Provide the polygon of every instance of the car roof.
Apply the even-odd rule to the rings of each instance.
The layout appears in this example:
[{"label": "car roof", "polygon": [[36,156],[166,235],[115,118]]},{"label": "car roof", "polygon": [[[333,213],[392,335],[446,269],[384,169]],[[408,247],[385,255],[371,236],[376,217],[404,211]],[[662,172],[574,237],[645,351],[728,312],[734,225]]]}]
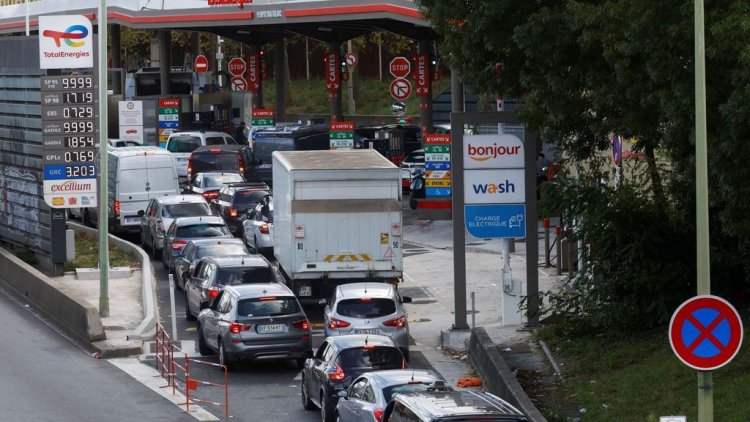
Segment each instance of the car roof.
[{"label": "car roof", "polygon": [[192,152],[193,154],[201,152],[211,152],[215,153],[224,152],[236,152],[242,149],[247,147],[247,145],[230,144],[226,145],[219,145],[201,146],[197,148]]},{"label": "car roof", "polygon": [[209,224],[225,224],[223,218],[216,216],[192,216],[190,217],[179,217],[174,220],[174,224],[178,227],[200,224],[202,223]]},{"label": "car roof", "polygon": [[201,195],[193,194],[182,194],[178,195],[171,195],[163,197],[156,199],[162,204],[169,205],[167,204],[190,203],[207,203],[205,199]]},{"label": "car roof", "polygon": [[207,171],[205,172],[201,172],[195,173],[194,177],[200,174],[202,174],[204,177],[209,176],[235,175],[241,177],[243,176],[240,173],[231,171]]},{"label": "car roof", "polygon": [[343,349],[363,347],[366,341],[368,346],[386,346],[395,347],[393,340],[389,337],[382,335],[351,334],[351,335],[330,336],[326,339],[329,344],[334,344],[338,349]]},{"label": "car roof", "polygon": [[188,243],[193,243],[197,247],[210,246],[222,244],[235,245],[244,245],[244,243],[241,239],[235,238],[230,239],[226,238],[204,238],[202,239],[198,239],[192,240]]},{"label": "car roof", "polygon": [[336,295],[342,299],[357,298],[367,297],[390,298],[393,296],[393,291],[394,287],[390,284],[386,283],[366,283],[350,283],[339,285],[337,288],[340,294]]},{"label": "car roof", "polygon": [[226,136],[231,137],[230,135],[223,132],[213,131],[181,131],[177,132],[170,133],[170,137],[183,136],[187,135],[188,136]]},{"label": "car roof", "polygon": [[293,292],[285,285],[280,283],[249,283],[247,284],[240,284],[225,286],[224,289],[227,290],[234,291],[239,298],[250,297],[259,297],[269,295],[283,295],[294,296]]},{"label": "car roof", "polygon": [[430,382],[441,379],[436,373],[430,370],[414,369],[396,369],[392,370],[382,370],[366,373],[367,377],[371,379],[374,384],[382,387],[392,385],[405,384],[413,380],[421,382]]},{"label": "car roof", "polygon": [[245,255],[214,256],[203,257],[202,259],[206,261],[211,261],[215,263],[220,267],[271,267],[270,263],[266,259],[259,255],[254,255],[249,254]]},{"label": "car roof", "polygon": [[432,391],[398,394],[395,399],[407,404],[412,411],[426,418],[432,417],[436,418],[454,416],[491,415],[510,415],[519,416],[522,420],[526,420],[522,413],[508,403],[497,397],[487,393],[468,390],[451,390],[447,391]]}]

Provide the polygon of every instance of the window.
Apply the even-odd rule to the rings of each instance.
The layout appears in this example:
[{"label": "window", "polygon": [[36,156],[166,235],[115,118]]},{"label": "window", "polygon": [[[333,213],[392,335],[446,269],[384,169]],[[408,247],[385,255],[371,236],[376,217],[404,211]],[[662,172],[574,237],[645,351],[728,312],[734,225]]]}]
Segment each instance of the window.
[{"label": "window", "polygon": [[192,171],[194,173],[210,171],[227,171],[236,172],[238,168],[238,157],[236,151],[226,151],[220,152],[204,151],[199,153],[193,153],[191,157]]},{"label": "window", "polygon": [[223,224],[196,224],[194,225],[182,226],[176,229],[176,237],[185,238],[210,237],[214,237],[227,236],[231,235],[229,229]]},{"label": "window", "polygon": [[195,250],[195,247],[193,243],[190,243],[184,248],[182,256],[189,261],[192,261],[192,256]]},{"label": "window", "polygon": [[271,298],[260,298],[244,299],[239,301],[237,314],[240,316],[255,317],[270,317],[297,314],[300,310],[296,298],[292,297],[275,297]]},{"label": "window", "polygon": [[228,295],[226,292],[222,296],[217,307],[217,311],[222,313],[226,313],[230,311],[232,308],[232,297],[229,293]]},{"label": "window", "polygon": [[386,298],[368,298],[366,299],[347,299],[340,301],[337,305],[336,312],[342,316],[356,318],[376,318],[396,313],[396,304],[392,299]]},{"label": "window", "polygon": [[328,346],[328,344],[325,340],[317,350],[315,354],[315,359],[322,359],[325,351]]},{"label": "window", "polygon": [[399,350],[394,347],[376,346],[372,347],[351,348],[343,351],[339,354],[338,361],[342,368],[346,371],[347,368],[361,368],[384,369],[401,369],[403,362],[403,358]]},{"label": "window", "polygon": [[167,147],[167,150],[174,153],[189,153],[201,146],[201,141],[199,137],[192,136],[186,135],[180,136],[175,136],[169,139]]},{"label": "window", "polygon": [[229,285],[255,283],[267,283],[276,281],[272,269],[269,267],[246,267],[244,268],[223,268],[219,269],[216,284],[225,285]]},{"label": "window", "polygon": [[206,176],[205,179],[204,187],[223,187],[227,183],[242,182],[243,178],[239,174],[233,173],[227,174]]},{"label": "window", "polygon": [[241,191],[237,191],[234,196],[233,203],[239,205],[254,205],[261,202],[265,196],[270,194],[270,192],[263,190],[243,190]]},{"label": "window", "polygon": [[201,279],[205,279],[209,273],[210,265],[206,264],[205,262],[201,262],[196,270],[197,276],[197,278]]},{"label": "window", "polygon": [[394,406],[394,410],[390,416],[389,421],[394,422],[417,422],[422,421],[413,411],[403,404],[397,401]]},{"label": "window", "polygon": [[383,395],[386,402],[389,402],[394,395],[399,394],[403,394],[415,392],[424,392],[429,388],[429,384],[406,384],[402,385],[395,385],[387,387],[383,391]]},{"label": "window", "polygon": [[349,398],[358,399],[363,399],[365,391],[368,385],[368,380],[365,378],[361,378],[354,383],[353,383],[349,391]]},{"label": "window", "polygon": [[181,204],[177,204],[165,205],[162,213],[164,217],[171,218],[212,215],[209,206],[205,203],[183,203]]},{"label": "window", "polygon": [[368,385],[367,386],[363,395],[363,400],[369,403],[375,403],[376,399],[372,386]]},{"label": "window", "polygon": [[222,137],[206,137],[206,144],[207,146],[214,145],[224,145],[225,143],[224,138]]},{"label": "window", "polygon": [[197,252],[197,258],[201,258],[205,256],[218,256],[239,255],[243,255],[249,253],[243,244],[217,244],[215,245],[211,245],[203,246],[196,248]]}]

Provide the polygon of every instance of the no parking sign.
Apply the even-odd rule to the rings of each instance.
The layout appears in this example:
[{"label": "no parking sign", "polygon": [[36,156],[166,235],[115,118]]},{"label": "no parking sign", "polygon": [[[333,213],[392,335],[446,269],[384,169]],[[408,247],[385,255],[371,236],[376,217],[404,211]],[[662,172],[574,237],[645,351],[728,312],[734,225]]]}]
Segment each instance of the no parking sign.
[{"label": "no parking sign", "polygon": [[728,302],[720,297],[709,295],[700,295],[687,300],[675,311],[670,322],[669,331],[669,339],[673,350],[680,360],[688,366],[701,371],[709,371],[720,368],[730,362],[738,353],[743,337],[743,329],[740,317],[735,308]]}]

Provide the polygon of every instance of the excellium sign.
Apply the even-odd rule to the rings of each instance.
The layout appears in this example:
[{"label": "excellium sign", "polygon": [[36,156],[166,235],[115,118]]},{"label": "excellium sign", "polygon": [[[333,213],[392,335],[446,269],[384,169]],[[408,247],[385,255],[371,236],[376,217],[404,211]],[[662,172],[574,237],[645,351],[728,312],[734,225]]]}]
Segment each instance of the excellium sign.
[{"label": "excellium sign", "polygon": [[39,16],[39,27],[40,69],[89,68],[93,68],[93,32],[91,22],[87,17],[80,15],[57,15],[55,16]]}]

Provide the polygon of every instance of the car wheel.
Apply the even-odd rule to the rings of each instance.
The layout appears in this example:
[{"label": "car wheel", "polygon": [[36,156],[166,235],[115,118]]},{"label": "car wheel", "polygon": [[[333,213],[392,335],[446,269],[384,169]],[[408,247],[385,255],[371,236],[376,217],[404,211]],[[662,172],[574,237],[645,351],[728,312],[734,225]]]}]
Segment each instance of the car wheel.
[{"label": "car wheel", "polygon": [[151,250],[151,254],[154,259],[156,259],[161,258],[162,250],[161,252],[156,248],[154,238],[153,240],[153,236],[151,239],[151,247],[150,245]]},{"label": "car wheel", "polygon": [[254,235],[253,237],[253,241],[255,252],[256,254],[260,254],[260,250],[257,243],[257,239]]},{"label": "car wheel", "polygon": [[201,356],[208,356],[212,355],[212,351],[208,346],[205,340],[205,338],[202,331],[202,329],[199,325],[198,330],[199,334],[198,343],[198,350]]},{"label": "car wheel", "polygon": [[226,355],[222,339],[220,338],[219,337],[218,341],[219,365],[222,365],[226,367],[227,371],[231,371],[233,367],[233,365]]},{"label": "car wheel", "polygon": [[406,350],[402,350],[402,353],[406,362],[408,363],[409,361],[409,351],[408,349]]},{"label": "car wheel", "polygon": [[412,210],[416,210],[418,207],[417,199],[412,195],[410,195],[409,200],[409,205]]},{"label": "car wheel", "polygon": [[89,213],[87,209],[84,209],[82,215],[82,221],[85,226],[89,227],[93,227],[93,225],[90,219]]},{"label": "car wheel", "polygon": [[305,366],[306,358],[297,358],[299,359],[295,359],[295,364],[297,368],[298,369],[302,370]]},{"label": "car wheel", "polygon": [[333,418],[335,403],[335,401],[331,407],[331,400],[327,397],[323,391],[321,394],[321,418],[322,422],[333,422]]},{"label": "car wheel", "polygon": [[190,306],[187,293],[186,291],[185,296],[185,308],[186,320],[189,321],[194,321],[197,319],[196,318],[192,313],[190,309]]},{"label": "car wheel", "polygon": [[306,410],[314,410],[316,407],[310,398],[309,391],[306,380],[303,374],[301,384],[301,395],[303,408]]},{"label": "car wheel", "polygon": [[169,273],[169,266],[167,262],[167,255],[165,252],[167,251],[162,251],[161,258],[163,268]]}]

